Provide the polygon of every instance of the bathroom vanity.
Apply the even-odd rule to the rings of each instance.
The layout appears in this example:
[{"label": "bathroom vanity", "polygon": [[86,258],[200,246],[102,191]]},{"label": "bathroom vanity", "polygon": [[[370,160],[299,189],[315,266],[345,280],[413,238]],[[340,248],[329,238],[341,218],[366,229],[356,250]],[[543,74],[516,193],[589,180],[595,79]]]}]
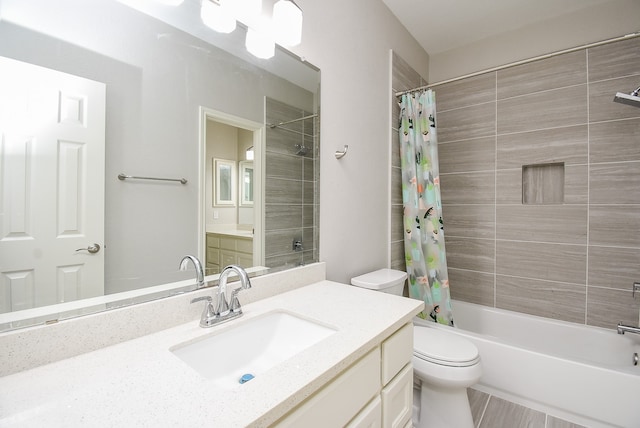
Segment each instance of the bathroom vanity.
[{"label": "bathroom vanity", "polygon": [[[412,319],[422,308],[423,302],[362,289],[321,279],[305,286],[257,300],[248,292],[243,317],[205,330],[198,325],[199,304],[191,305],[192,319],[182,324],[76,356],[0,377],[0,427],[39,426],[218,426],[222,427],[265,426],[366,426],[401,427],[410,426],[412,402]],[[173,353],[178,348],[224,334],[232,336],[246,326],[276,311],[332,329],[331,334],[265,371],[257,370],[254,378],[243,384],[224,385],[199,373]],[[221,347],[217,353],[229,353],[233,362],[242,357],[240,348]],[[210,294],[212,289],[191,293],[189,297]],[[131,318],[130,322],[150,323],[154,320]],[[181,296],[174,301],[187,304],[188,300]],[[9,347],[8,358],[17,358]],[[260,281],[269,281],[268,274]]]}]

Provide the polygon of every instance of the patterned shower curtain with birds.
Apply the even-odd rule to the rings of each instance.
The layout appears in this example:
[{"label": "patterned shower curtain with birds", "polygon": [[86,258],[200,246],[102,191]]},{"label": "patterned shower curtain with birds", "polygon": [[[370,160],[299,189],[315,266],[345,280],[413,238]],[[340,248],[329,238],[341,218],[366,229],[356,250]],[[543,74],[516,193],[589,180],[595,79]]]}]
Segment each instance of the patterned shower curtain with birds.
[{"label": "patterned shower curtain with birds", "polygon": [[446,258],[439,175],[436,123],[435,93],[431,90],[402,95],[400,102],[400,112],[399,135],[402,175],[403,219],[406,267],[409,280],[409,294],[411,298],[419,299],[425,301],[425,309],[419,316],[442,324],[453,325]]}]

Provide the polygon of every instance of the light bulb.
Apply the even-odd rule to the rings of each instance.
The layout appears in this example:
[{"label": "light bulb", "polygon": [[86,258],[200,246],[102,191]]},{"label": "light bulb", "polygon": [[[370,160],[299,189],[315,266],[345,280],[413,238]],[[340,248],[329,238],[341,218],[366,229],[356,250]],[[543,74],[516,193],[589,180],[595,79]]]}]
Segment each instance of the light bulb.
[{"label": "light bulb", "polygon": [[209,0],[202,0],[201,13],[201,18],[204,24],[218,32],[225,33],[229,33],[235,30],[236,26],[236,21],[225,5],[225,2],[216,2]]},{"label": "light bulb", "polygon": [[248,51],[253,55],[259,58],[268,59],[274,56],[275,52],[275,43],[272,36],[267,31],[258,31],[250,27],[247,32],[245,45]]},{"label": "light bulb", "polygon": [[273,19],[275,40],[280,44],[287,46],[295,46],[301,43],[302,23],[302,11],[296,4],[289,0],[280,0],[275,3],[273,10]]}]

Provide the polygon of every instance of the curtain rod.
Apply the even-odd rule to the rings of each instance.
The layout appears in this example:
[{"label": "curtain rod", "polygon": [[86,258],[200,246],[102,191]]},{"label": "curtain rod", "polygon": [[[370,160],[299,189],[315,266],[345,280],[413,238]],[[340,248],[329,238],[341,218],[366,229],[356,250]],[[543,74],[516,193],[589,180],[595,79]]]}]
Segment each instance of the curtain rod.
[{"label": "curtain rod", "polygon": [[601,41],[583,45],[554,52],[527,59],[514,62],[471,73],[461,76],[425,85],[408,90],[398,92],[394,93],[396,97],[412,92],[430,88],[483,74],[500,70],[552,57],[567,53],[598,46],[622,40],[634,38],[640,36],[640,31],[636,31],[636,32],[613,38]]}]

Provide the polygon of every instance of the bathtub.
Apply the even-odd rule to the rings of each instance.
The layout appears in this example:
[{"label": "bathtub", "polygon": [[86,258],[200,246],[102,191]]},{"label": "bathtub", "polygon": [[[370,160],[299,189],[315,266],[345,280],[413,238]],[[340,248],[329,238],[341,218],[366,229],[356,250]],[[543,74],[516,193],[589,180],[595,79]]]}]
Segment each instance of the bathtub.
[{"label": "bathtub", "polygon": [[640,335],[629,334],[621,335],[612,330],[559,321],[458,301],[453,301],[455,328],[416,319],[415,323],[447,330],[470,339],[479,349],[484,373],[478,384],[474,388],[533,409],[590,427],[620,427],[629,428],[640,427],[640,365],[633,365],[634,352],[640,354]]}]

